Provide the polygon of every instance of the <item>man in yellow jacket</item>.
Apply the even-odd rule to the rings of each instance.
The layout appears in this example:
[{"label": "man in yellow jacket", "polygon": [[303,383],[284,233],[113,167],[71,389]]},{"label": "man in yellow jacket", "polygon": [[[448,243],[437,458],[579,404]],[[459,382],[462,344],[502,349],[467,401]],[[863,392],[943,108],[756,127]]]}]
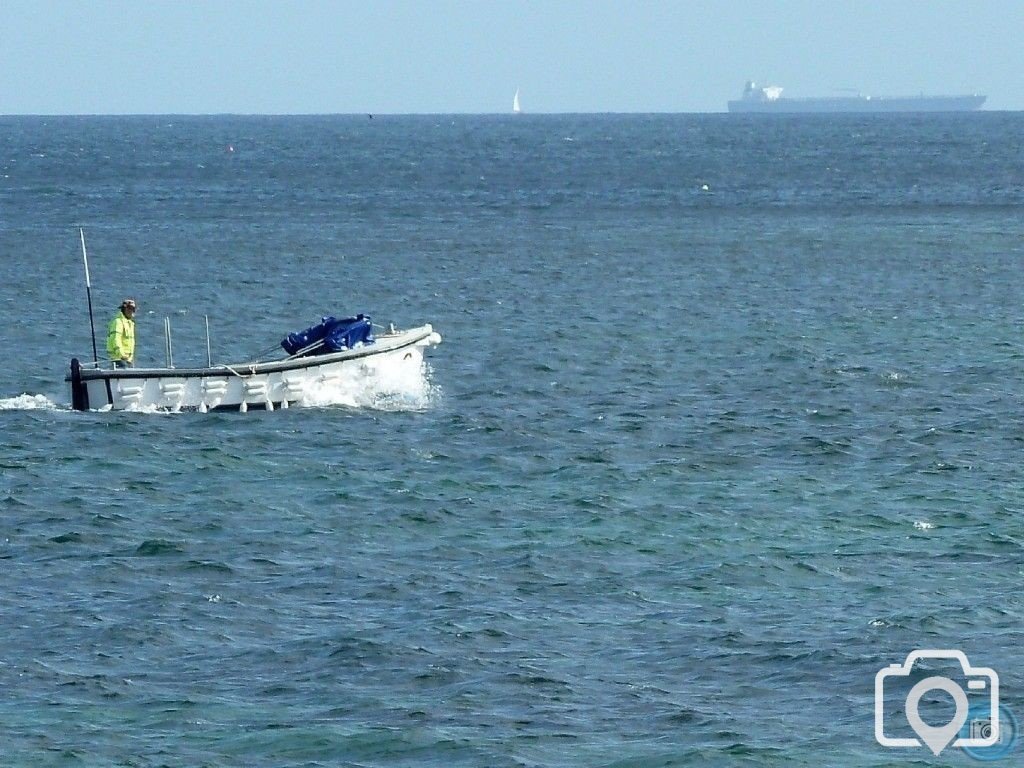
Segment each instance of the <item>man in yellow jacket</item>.
[{"label": "man in yellow jacket", "polygon": [[125,299],[121,304],[118,312],[108,325],[107,344],[107,351],[116,368],[127,368],[134,366],[135,340],[135,324],[134,317],[137,305],[133,299]]}]

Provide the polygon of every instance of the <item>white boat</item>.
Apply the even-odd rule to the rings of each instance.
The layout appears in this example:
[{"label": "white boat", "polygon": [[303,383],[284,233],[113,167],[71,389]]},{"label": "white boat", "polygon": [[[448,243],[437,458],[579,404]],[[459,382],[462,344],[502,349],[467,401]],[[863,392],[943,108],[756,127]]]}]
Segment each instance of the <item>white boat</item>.
[{"label": "white boat", "polygon": [[518,114],[522,112],[521,108],[520,99],[520,92],[518,88],[517,88],[514,96],[512,109],[513,113]]},{"label": "white boat", "polygon": [[[228,409],[245,412],[251,408],[268,410],[306,404],[327,386],[357,386],[383,371],[393,376],[396,371],[418,372],[423,364],[424,350],[441,342],[441,336],[428,324],[405,331],[391,330],[375,337],[369,331],[353,343],[336,350],[320,341],[288,354],[272,360],[213,365],[203,368],[176,368],[172,365],[168,335],[168,366],[163,368],[103,368],[100,363],[82,363],[76,358],[71,360],[71,370],[65,380],[70,383],[73,408],[77,410],[197,410],[201,412]],[[291,334],[282,345],[294,337],[302,339],[302,334]],[[369,318],[358,317],[369,329]]]}]

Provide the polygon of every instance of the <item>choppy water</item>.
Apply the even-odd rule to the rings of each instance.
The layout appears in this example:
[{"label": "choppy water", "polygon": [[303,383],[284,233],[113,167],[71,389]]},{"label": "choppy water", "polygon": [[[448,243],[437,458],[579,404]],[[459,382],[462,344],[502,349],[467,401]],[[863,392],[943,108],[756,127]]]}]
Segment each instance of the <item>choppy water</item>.
[{"label": "choppy water", "polygon": [[[1024,181],[1020,114],[754,119],[731,116],[180,118],[7,118],[0,120],[0,303],[6,319],[0,373],[0,753],[10,766],[591,766],[931,764],[929,751],[883,749],[873,735],[874,673],[916,648],[958,648],[1001,675],[1003,702],[1024,716],[1017,651],[1022,646],[1021,315]],[[62,378],[69,357],[90,355],[77,226],[86,227],[96,303],[102,323],[125,294],[139,299],[140,361],[163,362],[162,317],[173,318],[176,363],[205,359],[204,314],[209,314],[218,359],[249,355],[330,312],[369,312],[379,323],[432,323],[446,338],[406,397],[349,399],[329,406],[240,415],[71,413]],[[953,748],[933,762],[970,762]]]}]

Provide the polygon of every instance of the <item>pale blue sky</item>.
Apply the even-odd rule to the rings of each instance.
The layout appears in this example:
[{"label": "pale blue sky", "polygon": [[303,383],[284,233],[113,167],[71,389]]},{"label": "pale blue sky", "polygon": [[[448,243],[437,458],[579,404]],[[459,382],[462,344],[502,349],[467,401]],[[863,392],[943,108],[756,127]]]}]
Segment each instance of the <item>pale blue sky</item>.
[{"label": "pale blue sky", "polygon": [[0,5],[0,114],[241,113],[489,113],[510,111],[514,89],[520,87],[525,112],[717,112],[737,97],[746,78],[783,86],[789,96],[828,95],[849,88],[876,95],[987,93],[986,109],[1024,110],[1024,3],[1019,0],[894,0],[873,2],[598,0],[479,0],[345,0],[245,1],[1,0]]}]

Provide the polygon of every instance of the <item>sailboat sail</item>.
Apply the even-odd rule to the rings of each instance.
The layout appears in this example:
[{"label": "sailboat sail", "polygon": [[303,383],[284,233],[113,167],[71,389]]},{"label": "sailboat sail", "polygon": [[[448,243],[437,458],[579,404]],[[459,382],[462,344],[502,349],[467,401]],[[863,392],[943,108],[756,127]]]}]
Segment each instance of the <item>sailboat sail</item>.
[{"label": "sailboat sail", "polygon": [[521,113],[520,96],[520,92],[518,88],[517,88],[514,96],[512,109],[513,113]]}]

